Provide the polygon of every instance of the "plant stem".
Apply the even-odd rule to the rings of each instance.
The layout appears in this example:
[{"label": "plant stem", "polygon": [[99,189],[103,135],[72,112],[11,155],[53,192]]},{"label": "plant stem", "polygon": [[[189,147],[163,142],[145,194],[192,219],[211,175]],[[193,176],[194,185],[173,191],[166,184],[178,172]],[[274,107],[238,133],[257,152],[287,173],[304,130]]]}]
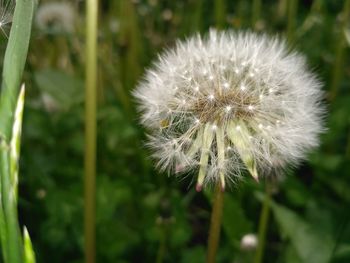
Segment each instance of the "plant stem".
[{"label": "plant stem", "polygon": [[223,209],[223,200],[224,194],[221,188],[220,182],[219,181],[215,189],[213,207],[211,217],[211,222],[210,226],[208,244],[207,259],[207,263],[214,263],[215,261],[217,251],[220,237],[221,222]]},{"label": "plant stem", "polygon": [[225,0],[216,0],[215,3],[215,20],[216,26],[218,29],[222,29],[224,27],[225,21]]},{"label": "plant stem", "polygon": [[97,87],[97,26],[98,4],[98,0],[88,0],[86,3],[86,10],[87,14],[86,19],[86,95],[85,99],[86,103],[85,108],[85,215],[84,213],[85,221],[84,231],[85,237],[85,263],[95,263],[95,214],[96,206],[95,201],[96,191],[95,187],[96,175],[96,111],[97,105],[96,101]]},{"label": "plant stem", "polygon": [[254,263],[260,263],[262,262],[264,253],[266,238],[267,227],[269,218],[271,193],[270,187],[266,181],[265,192],[265,197],[263,203],[263,205],[260,216],[258,234],[258,247],[256,253],[255,259]]},{"label": "plant stem", "polygon": [[290,44],[294,40],[294,36],[296,23],[297,10],[298,4],[298,0],[289,0],[288,7],[288,15],[287,34],[287,38]]},{"label": "plant stem", "polygon": [[342,18],[338,41],[336,42],[335,61],[333,69],[333,77],[331,83],[330,92],[330,96],[329,96],[331,101],[335,99],[337,95],[338,91],[338,89],[342,76],[344,69],[343,65],[344,65],[346,54],[345,44],[344,33],[343,31],[347,25],[350,15],[350,0],[347,0],[344,4],[343,12],[342,13],[341,18]]},{"label": "plant stem", "polygon": [[159,246],[157,254],[157,258],[156,263],[161,263],[165,260],[164,259],[166,248],[166,240],[167,232],[166,230],[167,226],[163,223],[161,223],[160,243]]},{"label": "plant stem", "polygon": [[255,28],[256,26],[256,24],[260,17],[261,9],[261,0],[254,0],[252,6],[252,28]]}]

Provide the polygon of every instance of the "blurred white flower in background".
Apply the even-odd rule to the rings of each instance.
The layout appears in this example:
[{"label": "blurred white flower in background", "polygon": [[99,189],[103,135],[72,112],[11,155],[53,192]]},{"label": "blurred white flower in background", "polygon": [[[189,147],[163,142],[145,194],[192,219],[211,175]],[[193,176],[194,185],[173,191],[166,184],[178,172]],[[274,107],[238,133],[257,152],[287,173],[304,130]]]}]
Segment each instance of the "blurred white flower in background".
[{"label": "blurred white flower in background", "polygon": [[219,181],[223,190],[228,180],[233,180],[241,177],[242,170],[246,169],[258,181],[258,176],[277,174],[288,164],[294,165],[304,158],[307,152],[319,143],[318,137],[322,130],[323,107],[319,104],[324,94],[320,90],[321,84],[308,69],[303,56],[298,53],[289,51],[282,40],[252,33],[217,32],[212,30],[207,38],[202,38],[198,35],[183,42],[178,42],[175,48],[162,54],[146,74],[144,79],[133,93],[138,100],[143,124],[151,130],[149,145],[153,148],[160,169],[172,172],[180,172],[198,169],[197,190],[201,190],[202,184]]},{"label": "blurred white flower in background", "polygon": [[72,33],[75,28],[75,22],[76,16],[74,6],[66,2],[48,2],[40,5],[36,13],[36,17],[35,21],[38,28],[43,31],[49,33]]},{"label": "blurred white flower in background", "polygon": [[258,244],[258,239],[256,235],[254,234],[247,234],[242,237],[240,245],[241,249],[241,250],[246,251],[251,251],[256,249]]}]

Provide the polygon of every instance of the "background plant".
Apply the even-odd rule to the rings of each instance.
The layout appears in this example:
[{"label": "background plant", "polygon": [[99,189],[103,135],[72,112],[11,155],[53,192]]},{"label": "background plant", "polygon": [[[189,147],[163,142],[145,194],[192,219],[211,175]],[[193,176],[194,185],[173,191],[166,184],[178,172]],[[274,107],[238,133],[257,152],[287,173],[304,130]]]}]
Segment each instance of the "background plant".
[{"label": "background plant", "polygon": [[[5,262],[10,262],[17,263],[26,262],[30,263],[35,261],[31,243],[28,232],[24,227],[22,239],[22,232],[19,227],[17,207],[18,193],[18,165],[20,154],[20,143],[25,91],[24,85],[20,88],[22,76],[25,64],[31,32],[31,28],[35,4],[35,1],[17,1],[15,9],[13,1],[1,1],[0,5],[3,25],[9,22],[8,20],[14,9],[13,26],[10,33],[4,59],[0,99],[0,235],[2,256]],[[4,35],[7,36],[6,32],[3,30]]]},{"label": "background plant", "polygon": [[[221,1],[223,8],[215,5],[217,1],[147,1],[101,1],[98,38],[99,44],[98,102],[97,169],[97,262],[154,262],[158,255],[163,253],[163,262],[204,262],[207,232],[210,215],[210,204],[206,195],[198,194],[188,186],[191,182],[189,177],[179,181],[175,178],[157,174],[152,168],[148,150],[143,147],[144,132],[138,124],[130,92],[143,70],[163,47],[172,46],[177,38],[183,38],[197,31],[204,32],[222,22],[222,28],[241,29],[252,28],[253,5],[248,1]],[[37,262],[83,262],[83,195],[82,172],[83,149],[84,47],[84,17],[85,5],[78,1],[70,1],[75,13],[73,32],[44,32],[35,26],[24,77],[27,89],[22,144],[21,174],[19,188],[20,223],[28,227],[37,256]],[[265,249],[265,258],[273,262],[348,262],[350,258],[350,232],[348,207],[350,203],[349,185],[350,131],[349,60],[345,58],[336,96],[329,104],[328,131],[322,138],[322,147],[311,155],[311,161],[304,164],[272,188],[273,199]],[[292,46],[306,54],[310,65],[325,83],[327,95],[334,77],[335,57],[339,37],[344,37],[344,54],[348,54],[349,44],[344,34],[350,30],[341,18],[346,1],[310,1],[298,1]],[[240,239],[247,233],[256,233],[264,186],[247,179],[244,183],[227,191],[218,262],[247,262],[255,253],[241,250]],[[257,30],[283,34],[287,32],[287,19],[289,0],[273,1],[262,1],[255,28]],[[4,51],[7,38],[2,37],[0,48]],[[42,0],[40,4],[50,1]]]}]

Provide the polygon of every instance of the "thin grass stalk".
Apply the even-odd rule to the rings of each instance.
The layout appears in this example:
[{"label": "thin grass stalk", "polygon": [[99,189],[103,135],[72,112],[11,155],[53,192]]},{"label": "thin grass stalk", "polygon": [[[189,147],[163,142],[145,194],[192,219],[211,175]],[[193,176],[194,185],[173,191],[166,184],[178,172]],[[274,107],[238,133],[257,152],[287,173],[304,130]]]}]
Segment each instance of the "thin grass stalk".
[{"label": "thin grass stalk", "polygon": [[203,0],[198,0],[200,1],[195,1],[194,12],[194,13],[195,14],[191,15],[192,19],[193,32],[201,32],[202,28],[203,20],[202,22],[203,4]]},{"label": "thin grass stalk", "polygon": [[261,12],[261,0],[253,0],[252,9],[252,28],[256,28],[257,23],[260,18]]},{"label": "thin grass stalk", "polygon": [[298,1],[299,0],[289,0],[288,5],[288,14],[287,33],[287,38],[290,44],[294,40],[295,30],[297,17]]},{"label": "thin grass stalk", "polygon": [[85,117],[85,197],[85,209],[84,213],[85,223],[84,227],[85,243],[85,263],[95,263],[96,251],[95,247],[96,243],[95,238],[95,218],[96,206],[95,202],[96,190],[96,128],[96,119],[97,103],[96,99],[97,91],[97,28],[98,6],[98,0],[87,0],[86,5],[86,72]]},{"label": "thin grass stalk", "polygon": [[344,5],[341,17],[342,21],[341,22],[341,29],[339,33],[339,38],[336,45],[335,57],[335,61],[333,69],[333,76],[331,82],[330,93],[329,98],[331,101],[335,99],[338,93],[338,91],[339,85],[343,75],[344,70],[344,66],[346,55],[346,44],[345,40],[344,31],[346,27],[349,22],[350,16],[350,0],[346,0],[344,4]]},{"label": "thin grass stalk", "polygon": [[222,220],[223,207],[224,193],[221,187],[221,183],[218,183],[215,189],[213,205],[211,217],[211,221],[210,226],[208,243],[207,258],[207,263],[212,263],[216,262],[216,256],[218,248],[220,237],[221,224]]},{"label": "thin grass stalk", "polygon": [[277,13],[278,19],[284,18],[285,17],[287,8],[288,0],[279,0],[278,6],[277,9]]},{"label": "thin grass stalk", "polygon": [[226,5],[225,0],[216,0],[215,3],[215,19],[216,27],[219,29],[223,29],[223,28],[225,24],[225,13]]},{"label": "thin grass stalk", "polygon": [[268,182],[266,182],[265,191],[265,196],[263,202],[263,206],[261,212],[259,221],[258,238],[258,246],[256,252],[254,263],[260,263],[263,261],[265,246],[266,240],[266,236],[268,223],[270,211],[271,195],[271,190],[268,184]]}]

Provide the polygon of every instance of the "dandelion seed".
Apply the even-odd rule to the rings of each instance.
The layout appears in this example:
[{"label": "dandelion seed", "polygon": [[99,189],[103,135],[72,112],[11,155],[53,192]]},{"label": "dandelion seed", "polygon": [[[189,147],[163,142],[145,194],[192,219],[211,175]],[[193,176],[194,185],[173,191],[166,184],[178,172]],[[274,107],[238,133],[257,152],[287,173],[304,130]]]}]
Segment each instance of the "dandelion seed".
[{"label": "dandelion seed", "polygon": [[208,97],[209,100],[212,101],[214,100],[215,96],[212,94],[211,93]]},{"label": "dandelion seed", "polygon": [[[304,159],[307,152],[318,145],[318,138],[323,129],[322,123],[323,109],[320,103],[323,96],[320,82],[308,69],[303,56],[296,52],[290,52],[283,41],[263,35],[248,33],[218,32],[212,30],[206,38],[196,36],[178,44],[172,51],[164,53],[154,67],[146,73],[145,80],[140,83],[134,93],[139,103],[143,124],[151,130],[150,144],[158,161],[158,167],[162,170],[176,171],[176,166],[181,165],[183,172],[194,170],[198,171],[196,190],[201,190],[204,184],[220,182],[223,190],[227,182],[240,178],[241,168],[245,167],[255,180],[267,174],[279,174],[289,164],[293,165]],[[188,83],[179,78],[184,70],[189,71],[187,76],[195,80],[195,85],[189,88]],[[159,116],[167,116],[167,126],[159,130]],[[177,142],[176,147],[169,147],[169,141],[176,138]],[[186,109],[182,104],[178,98],[186,99]],[[176,97],[172,91],[175,86],[179,88]],[[158,85],[160,79],[168,85]],[[154,108],[161,110],[159,114],[155,114]],[[212,78],[219,81],[207,82]],[[201,92],[194,95],[193,90]],[[151,72],[156,72],[157,79]],[[198,70],[199,64],[203,68]],[[234,110],[234,114],[228,114]]]},{"label": "dandelion seed", "polygon": [[225,109],[228,114],[231,110],[233,108],[230,106],[226,106],[226,108]]}]

